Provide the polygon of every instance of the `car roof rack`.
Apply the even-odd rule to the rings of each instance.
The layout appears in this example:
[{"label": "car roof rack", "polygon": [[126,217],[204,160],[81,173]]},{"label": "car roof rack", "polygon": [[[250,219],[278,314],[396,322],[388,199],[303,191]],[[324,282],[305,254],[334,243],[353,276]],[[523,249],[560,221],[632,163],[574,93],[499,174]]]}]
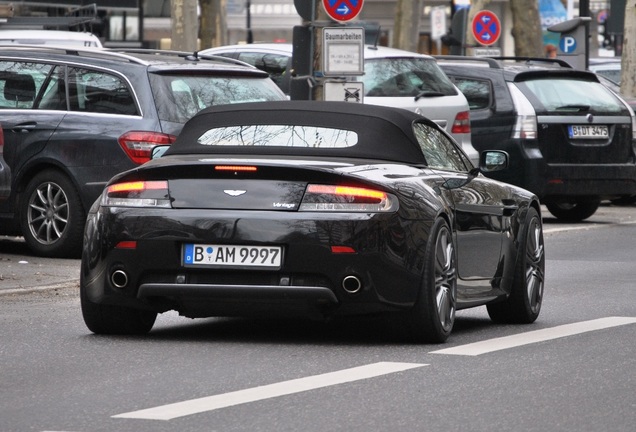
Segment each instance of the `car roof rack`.
[{"label": "car roof rack", "polygon": [[69,30],[90,31],[90,25],[97,17],[97,6],[95,2],[84,6],[78,7],[67,12],[65,16],[61,17],[33,17],[29,16],[25,17],[14,17],[12,5],[9,5],[4,14],[6,15],[0,22],[0,29],[25,29],[64,30]]},{"label": "car roof rack", "polygon": [[128,48],[124,47],[122,48],[111,48],[106,50],[127,54],[141,54],[161,56],[176,56],[191,61],[208,60],[212,60],[240,66],[248,66],[253,69],[253,66],[240,60],[218,55],[210,54],[202,54],[198,51],[191,52],[187,51],[169,50],[148,49],[142,48]]},{"label": "car roof rack", "polygon": [[536,64],[536,65],[547,64],[554,66],[556,65],[565,68],[572,69],[572,66],[564,60],[556,58],[530,57],[509,56],[499,56],[495,57],[489,57],[496,60],[507,61],[511,61],[524,62],[529,65]]},{"label": "car roof rack", "polygon": [[108,49],[93,47],[88,48],[63,45],[55,45],[51,44],[43,45],[35,45],[22,44],[18,45],[6,45],[0,46],[0,51],[25,51],[29,53],[35,51],[60,54],[69,55],[74,55],[80,57],[84,57],[101,58],[106,59],[145,65],[151,64],[137,57],[136,57]]},{"label": "car roof rack", "polygon": [[453,61],[462,63],[471,62],[484,63],[491,68],[496,69],[500,69],[502,65],[498,61],[491,57],[473,56],[444,55],[434,55],[433,58],[451,62],[452,63]]},{"label": "car roof rack", "polygon": [[497,69],[502,69],[502,62],[507,61],[523,62],[527,65],[546,65],[557,66],[565,68],[572,69],[572,66],[564,60],[556,58],[528,57],[520,56],[488,56],[488,57],[445,55],[435,55],[434,58],[442,60],[452,62],[454,61],[463,63],[470,62],[475,62],[486,63],[490,68]]}]

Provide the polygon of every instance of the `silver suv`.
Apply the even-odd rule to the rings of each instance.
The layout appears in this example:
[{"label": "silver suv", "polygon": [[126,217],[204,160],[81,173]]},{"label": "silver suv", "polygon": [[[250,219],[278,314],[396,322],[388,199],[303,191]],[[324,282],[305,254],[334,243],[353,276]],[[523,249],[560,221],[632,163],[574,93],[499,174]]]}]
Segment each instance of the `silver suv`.
[{"label": "silver suv", "polygon": [[[380,46],[367,45],[364,49],[364,75],[358,78],[364,85],[364,103],[402,108],[416,112],[434,121],[455,138],[473,162],[477,165],[478,155],[471,142],[469,105],[465,97],[455,86],[438,66],[436,60],[431,56]],[[211,54],[224,56],[241,60],[269,73],[271,77],[285,93],[289,94],[291,62],[293,45],[282,43],[264,43],[224,46],[201,51],[201,54]]]}]

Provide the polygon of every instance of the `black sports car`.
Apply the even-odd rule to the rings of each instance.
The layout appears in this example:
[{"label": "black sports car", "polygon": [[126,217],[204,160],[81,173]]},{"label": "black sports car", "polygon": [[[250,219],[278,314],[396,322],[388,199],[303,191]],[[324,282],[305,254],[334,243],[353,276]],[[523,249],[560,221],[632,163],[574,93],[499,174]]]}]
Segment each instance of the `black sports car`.
[{"label": "black sports car", "polygon": [[474,168],[457,144],[434,123],[414,113],[394,108],[341,102],[285,101],[222,106],[201,110],[186,125],[174,144],[154,150],[166,150],[162,156],[113,178],[88,214],[81,269],[81,305],[86,326],[95,333],[144,333],[150,331],[158,313],[174,310],[187,317],[299,314],[308,317],[400,311],[411,335],[418,341],[444,342],[452,330],[456,310],[485,304],[493,321],[531,323],[539,316],[544,288],[544,248],[539,201],[528,191],[484,177],[480,171],[506,169],[508,156],[500,151],[482,152],[481,169]]}]

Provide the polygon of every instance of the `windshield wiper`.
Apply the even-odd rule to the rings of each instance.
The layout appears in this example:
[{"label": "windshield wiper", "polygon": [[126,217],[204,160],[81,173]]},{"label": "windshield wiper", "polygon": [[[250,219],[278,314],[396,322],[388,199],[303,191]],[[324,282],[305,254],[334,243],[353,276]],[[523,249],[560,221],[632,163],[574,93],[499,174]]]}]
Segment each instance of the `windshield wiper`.
[{"label": "windshield wiper", "polygon": [[573,104],[569,105],[566,105],[557,107],[555,110],[559,111],[563,110],[566,111],[575,111],[579,112],[584,111],[589,111],[591,107],[590,105],[578,104]]},{"label": "windshield wiper", "polygon": [[414,98],[415,102],[416,101],[423,97],[438,97],[445,96],[445,94],[441,92],[425,90],[417,94]]}]

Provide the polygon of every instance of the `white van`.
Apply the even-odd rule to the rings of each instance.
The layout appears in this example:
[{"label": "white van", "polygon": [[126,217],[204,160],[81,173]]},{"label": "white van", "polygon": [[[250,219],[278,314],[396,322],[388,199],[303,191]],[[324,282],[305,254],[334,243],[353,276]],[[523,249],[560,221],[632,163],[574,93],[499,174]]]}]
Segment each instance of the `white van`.
[{"label": "white van", "polygon": [[0,45],[49,45],[66,46],[89,47],[103,47],[100,39],[94,34],[87,32],[80,32],[57,30],[31,30],[21,29],[19,30],[0,30]]}]

